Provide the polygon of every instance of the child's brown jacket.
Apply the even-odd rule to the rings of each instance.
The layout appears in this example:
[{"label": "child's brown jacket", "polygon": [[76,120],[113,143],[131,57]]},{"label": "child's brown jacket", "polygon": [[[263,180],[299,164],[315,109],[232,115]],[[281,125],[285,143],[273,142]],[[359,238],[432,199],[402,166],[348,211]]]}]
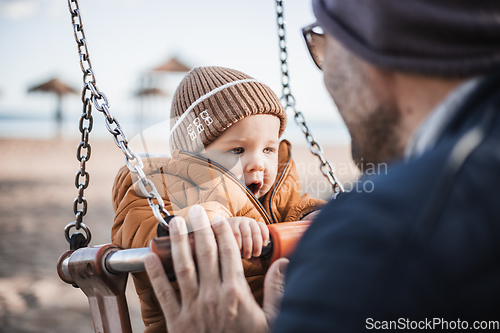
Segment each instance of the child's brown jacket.
[{"label": "child's brown jacket", "polygon": [[[145,172],[153,182],[162,197],[169,212],[187,219],[189,207],[195,204],[201,204],[205,209],[210,219],[216,214],[224,217],[241,216],[249,217],[267,224],[300,220],[307,214],[320,208],[325,201],[311,198],[308,194],[300,195],[300,182],[294,163],[291,158],[290,143],[284,139],[280,144],[278,157],[279,163],[277,177],[272,189],[259,201],[247,188],[244,184],[215,163],[211,162],[204,158],[182,151],[174,151],[171,158],[151,158],[144,161]],[[134,177],[125,165],[117,174],[113,188],[113,204],[115,212],[115,218],[111,236],[113,243],[124,248],[148,247],[151,239],[156,238],[157,222],[145,198],[137,188],[137,177]],[[141,303],[141,311],[146,327],[145,332],[166,332],[165,320],[155,297],[146,273],[134,273],[134,281]],[[263,293],[264,269],[260,266],[252,265],[248,260],[242,259],[246,278],[257,301],[261,304]],[[173,285],[177,290],[177,285],[174,281]]]}]

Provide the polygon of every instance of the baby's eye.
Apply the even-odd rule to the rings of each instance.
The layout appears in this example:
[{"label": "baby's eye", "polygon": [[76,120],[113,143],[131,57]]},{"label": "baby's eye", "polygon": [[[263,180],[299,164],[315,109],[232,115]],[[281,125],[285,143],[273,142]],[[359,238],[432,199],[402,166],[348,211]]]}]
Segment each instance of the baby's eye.
[{"label": "baby's eye", "polygon": [[244,150],[244,148],[240,147],[236,148],[233,149],[229,151],[231,152],[231,153],[236,155],[243,154]]},{"label": "baby's eye", "polygon": [[267,147],[269,148],[264,148],[263,152],[266,154],[270,154],[276,151],[275,150],[274,148]]}]

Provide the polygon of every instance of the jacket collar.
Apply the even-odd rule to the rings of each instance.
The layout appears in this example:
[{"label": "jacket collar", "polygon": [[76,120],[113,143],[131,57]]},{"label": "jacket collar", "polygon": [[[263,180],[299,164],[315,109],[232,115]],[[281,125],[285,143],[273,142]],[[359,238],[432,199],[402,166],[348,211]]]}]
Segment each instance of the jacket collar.
[{"label": "jacket collar", "polygon": [[437,141],[453,118],[459,110],[460,105],[464,103],[469,95],[473,92],[480,82],[483,77],[475,77],[466,81],[449,93],[446,97],[426,118],[420,125],[408,144],[405,150],[405,159],[407,160],[418,157],[435,146]]},{"label": "jacket collar", "polygon": [[499,93],[500,87],[500,67],[496,67],[490,74],[483,77],[478,77],[468,80],[451,92],[433,111],[419,127],[416,133],[407,146],[405,152],[405,159],[409,160],[420,156],[434,147],[447,137],[458,133],[469,127],[469,123],[475,119],[480,117],[482,106],[487,103],[494,96]]}]

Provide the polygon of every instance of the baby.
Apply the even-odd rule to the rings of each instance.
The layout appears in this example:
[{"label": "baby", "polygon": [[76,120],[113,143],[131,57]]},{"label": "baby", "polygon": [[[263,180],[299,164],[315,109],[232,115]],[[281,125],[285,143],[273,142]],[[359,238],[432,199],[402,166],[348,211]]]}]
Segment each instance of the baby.
[{"label": "baby", "polygon": [[[279,141],[286,125],[286,114],[279,100],[270,88],[247,75],[235,70],[219,67],[198,67],[189,72],[177,88],[172,102],[170,139],[172,158],[152,158],[144,162],[146,173],[161,193],[167,209],[173,214],[185,217],[189,225],[188,210],[194,204],[203,205],[210,219],[217,214],[228,219],[241,250],[246,278],[257,301],[261,304],[265,271],[257,257],[261,254],[262,246],[268,244],[269,234],[266,224],[297,221],[321,207],[326,202],[300,194],[300,183],[291,154],[291,144],[285,140]],[[156,237],[157,222],[150,209],[147,200],[134,190],[135,181],[127,167],[123,167],[117,175],[113,189],[115,220],[112,231],[112,242],[125,248],[148,246],[150,240]],[[165,321],[145,273],[136,273],[133,278],[141,303],[141,309],[147,332],[166,332]]]}]

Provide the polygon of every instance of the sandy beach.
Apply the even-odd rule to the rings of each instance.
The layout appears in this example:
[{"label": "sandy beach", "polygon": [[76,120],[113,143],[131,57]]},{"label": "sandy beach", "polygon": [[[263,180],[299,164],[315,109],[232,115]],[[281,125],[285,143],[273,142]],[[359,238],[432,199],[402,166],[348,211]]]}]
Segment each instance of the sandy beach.
[{"label": "sandy beach", "polygon": [[[28,140],[0,139],[0,325],[0,332],[54,332],[66,332],[79,333],[94,331],[86,296],[79,290],[65,284],[58,278],[55,268],[59,256],[69,248],[63,233],[64,226],[75,219],[72,210],[77,191],[74,185],[74,178],[79,166],[76,156],[77,140]],[[106,141],[92,141],[92,156],[86,167],[90,174],[90,186],[85,192],[89,205],[84,221],[92,230],[92,245],[109,243],[114,214],[111,203],[111,190],[115,174],[124,163],[123,155],[110,139]],[[331,194],[330,188],[319,171],[316,159],[305,146],[295,146],[292,153],[301,177],[303,190],[317,197],[328,198]],[[347,146],[325,146],[325,156],[335,165],[340,179],[345,181],[355,178],[356,172]],[[134,331],[141,332],[144,326],[141,321],[138,300],[130,280],[127,295]]]}]

